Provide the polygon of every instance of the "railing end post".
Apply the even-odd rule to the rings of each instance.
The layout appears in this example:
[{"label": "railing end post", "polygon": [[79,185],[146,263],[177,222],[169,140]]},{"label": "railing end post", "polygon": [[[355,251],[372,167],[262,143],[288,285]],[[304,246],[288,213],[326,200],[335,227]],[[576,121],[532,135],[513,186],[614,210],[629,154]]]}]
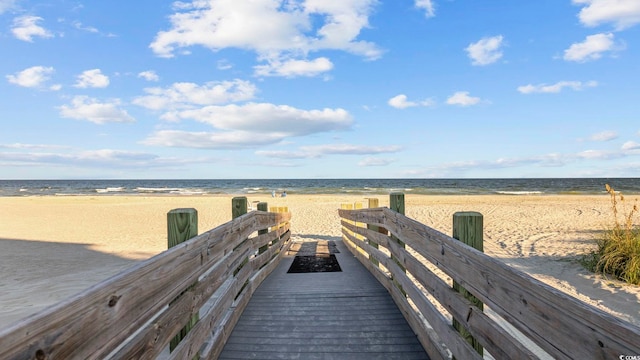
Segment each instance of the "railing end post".
[{"label": "railing end post", "polygon": [[[480,212],[466,211],[464,212],[456,212],[453,216],[453,238],[454,238],[482,252],[483,250],[483,216]],[[453,322],[454,327],[481,356],[483,353],[483,347],[454,317]],[[453,289],[462,294],[477,307],[483,311],[483,303],[455,281],[453,281]]]},{"label": "railing end post", "polygon": [[247,197],[243,196],[241,197],[236,197],[232,198],[232,219],[234,219],[247,213],[248,206],[248,202]]},{"label": "railing end post", "polygon": [[395,192],[390,194],[390,208],[391,210],[399,213],[404,215],[405,213],[405,194],[403,193]]}]

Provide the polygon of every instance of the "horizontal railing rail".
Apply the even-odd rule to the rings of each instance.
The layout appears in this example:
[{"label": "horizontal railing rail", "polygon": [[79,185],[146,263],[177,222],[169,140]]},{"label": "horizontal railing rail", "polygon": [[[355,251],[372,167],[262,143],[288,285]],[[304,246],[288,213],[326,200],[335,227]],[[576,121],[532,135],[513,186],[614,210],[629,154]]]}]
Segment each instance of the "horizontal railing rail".
[{"label": "horizontal railing rail", "polygon": [[169,249],[71,298],[0,331],[0,359],[154,359],[166,349],[171,340],[197,313],[200,318],[169,355],[168,359],[216,358],[252,294],[260,283],[277,265],[290,243],[290,213],[271,213],[263,211],[252,211]]},{"label": "horizontal railing rail", "polygon": [[[449,318],[456,319],[495,359],[515,359],[538,358],[541,353],[529,349],[523,342],[531,341],[554,359],[616,359],[623,355],[640,355],[640,328],[610,315],[563,293],[457,240],[388,208],[374,208],[358,210],[340,210],[343,238],[348,248],[388,290],[404,314],[431,358],[482,359],[481,355],[454,329]],[[522,334],[516,335],[484,312],[465,296],[453,289],[451,284],[435,273],[434,268],[439,269],[473,295]]]}]

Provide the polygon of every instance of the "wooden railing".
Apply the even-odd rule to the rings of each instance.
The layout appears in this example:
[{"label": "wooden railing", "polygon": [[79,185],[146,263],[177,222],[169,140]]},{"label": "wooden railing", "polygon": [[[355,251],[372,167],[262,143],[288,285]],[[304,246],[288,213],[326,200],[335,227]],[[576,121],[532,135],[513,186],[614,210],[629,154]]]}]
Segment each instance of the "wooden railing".
[{"label": "wooden railing", "polygon": [[[246,214],[246,200],[244,214],[227,223],[184,242],[105,281],[72,298],[0,331],[0,359],[154,359],[162,353],[169,359],[216,358],[252,294],[265,277],[274,269],[290,244],[290,213],[271,213],[257,210]],[[168,344],[199,313],[199,319],[185,336],[168,355]]]},{"label": "wooden railing", "polygon": [[[616,318],[565,294],[459,241],[388,208],[373,208],[357,210],[339,210],[344,241],[349,249],[389,291],[432,359],[446,359],[452,355],[459,359],[482,359],[477,349],[471,346],[470,341],[455,330],[450,319],[454,319],[488,352],[496,359],[534,359],[544,356],[557,359],[617,359],[621,356],[640,356],[640,328]],[[446,275],[465,288],[499,317],[489,316],[473,302],[453,288]],[[437,275],[441,270],[445,275]]]}]

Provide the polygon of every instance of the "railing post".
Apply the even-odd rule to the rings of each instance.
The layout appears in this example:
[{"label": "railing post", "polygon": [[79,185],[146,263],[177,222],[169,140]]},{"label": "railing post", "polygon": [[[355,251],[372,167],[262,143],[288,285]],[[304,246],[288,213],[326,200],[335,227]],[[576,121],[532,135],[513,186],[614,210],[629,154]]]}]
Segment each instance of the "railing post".
[{"label": "railing post", "polygon": [[[232,219],[237,218],[245,214],[247,214],[248,210],[248,202],[246,197],[233,197],[232,200]],[[242,262],[238,268],[234,272],[234,276],[249,262],[249,258],[247,256]],[[240,292],[243,290],[241,288]]]},{"label": "railing post", "polygon": [[[261,202],[257,204],[257,210],[260,211],[268,211],[268,203],[266,202]],[[261,254],[266,251],[269,247],[269,243],[259,248],[258,253]],[[265,234],[269,232],[269,229],[264,229],[262,230],[258,230],[258,235],[260,235]]]},{"label": "railing post", "polygon": [[[477,212],[456,212],[453,216],[453,238],[457,239],[470,246],[482,252],[483,250],[483,215]],[[483,347],[478,342],[456,319],[453,319],[453,326],[474,348],[481,355],[483,355]],[[483,311],[483,303],[455,281],[453,283],[453,289],[462,294],[476,306]]]},{"label": "railing post", "polygon": [[[403,193],[390,193],[390,210],[394,211],[403,215],[405,215],[405,198]],[[391,234],[391,240],[399,244],[401,248],[406,248],[405,243],[400,240],[395,236]],[[391,259],[399,266],[402,271],[406,273],[405,267],[391,254]],[[401,285],[394,280],[394,282],[404,295],[407,296]]]},{"label": "railing post", "polygon": [[[390,210],[397,212],[405,216],[405,198],[403,193],[390,193]],[[392,235],[392,239],[396,241],[400,246],[405,247],[405,244],[396,237]]]},{"label": "railing post", "polygon": [[[168,248],[173,247],[194,237],[198,234],[198,225],[197,210],[192,208],[183,208],[179,209],[174,209],[168,212],[167,216]],[[192,317],[190,321],[170,342],[170,351],[174,350],[180,342],[187,334],[191,329],[199,320],[199,314],[195,313]]]},{"label": "railing post", "polygon": [[235,197],[233,198],[232,199],[232,219],[234,219],[238,217],[247,213],[248,206],[248,202],[246,197]]},{"label": "railing post", "polygon": [[[375,198],[368,198],[368,208],[375,208],[379,207],[379,199]],[[374,257],[370,254],[369,253],[369,258],[372,263],[377,267],[379,266],[379,261]],[[372,231],[379,232],[379,227],[375,225],[367,224],[367,228]],[[377,243],[369,241],[369,245],[377,249],[380,247]]]}]

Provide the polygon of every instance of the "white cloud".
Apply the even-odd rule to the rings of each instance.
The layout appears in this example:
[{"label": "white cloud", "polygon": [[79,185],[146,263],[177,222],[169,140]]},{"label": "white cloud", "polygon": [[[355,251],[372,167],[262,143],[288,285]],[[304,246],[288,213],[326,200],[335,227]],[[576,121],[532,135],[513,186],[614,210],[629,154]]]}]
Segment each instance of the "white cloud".
[{"label": "white cloud", "polygon": [[82,151],[77,155],[77,159],[94,163],[99,162],[99,163],[124,161],[128,162],[147,161],[158,158],[153,154],[137,152],[108,149],[101,149],[99,150]]},{"label": "white cloud", "polygon": [[480,170],[479,171],[522,167],[529,169],[533,167],[556,167],[565,166],[583,161],[607,161],[640,155],[640,143],[629,141],[624,144],[620,150],[593,150],[591,149],[573,153],[552,153],[530,156],[507,158],[499,158],[495,160],[471,160],[465,161],[444,163],[428,168],[410,170],[406,172],[407,175],[416,176],[432,176],[437,173],[437,177],[456,177],[463,176],[467,171]]},{"label": "white cloud", "polygon": [[333,69],[333,64],[327,57],[321,57],[313,60],[287,60],[283,62],[281,61],[269,61],[269,63],[265,65],[258,65],[254,67],[256,75],[261,76],[275,76],[292,77],[303,76],[312,77],[331,70]]},{"label": "white cloud", "polygon": [[169,87],[165,88],[156,87],[143,89],[147,95],[139,97],[133,100],[134,104],[153,110],[170,111],[178,109],[189,109],[195,106],[201,106],[219,104],[249,100],[255,97],[257,89],[251,82],[236,79],[231,81],[213,82],[208,82],[202,85],[186,82],[173,84]]},{"label": "white cloud", "polygon": [[640,143],[639,143],[632,141],[626,141],[622,146],[622,150],[626,151],[633,150],[640,150]]},{"label": "white cloud", "polygon": [[144,145],[171,147],[195,148],[214,149],[226,149],[249,148],[277,143],[284,138],[278,134],[261,134],[245,131],[215,132],[193,132],[177,130],[162,130],[154,133],[142,142]]},{"label": "white cloud", "polygon": [[569,48],[565,50],[563,58],[567,61],[584,62],[601,58],[604,52],[615,50],[614,35],[611,33],[601,33],[599,34],[591,35],[587,36],[583,42],[572,44]]},{"label": "white cloud", "polygon": [[393,153],[400,151],[402,148],[396,145],[382,146],[352,145],[353,144],[327,144],[323,145],[303,146],[299,148],[305,152],[326,155],[334,154],[345,155],[365,155],[370,154]]},{"label": "white cloud", "polygon": [[11,30],[15,37],[20,40],[29,42],[33,42],[33,38],[36,37],[49,38],[54,37],[52,33],[46,29],[38,25],[42,18],[37,16],[26,15],[24,16],[18,17],[13,20],[13,25]]},{"label": "white cloud", "polygon": [[577,159],[600,160],[608,160],[613,159],[620,158],[624,156],[624,154],[617,152],[608,151],[600,150],[586,150],[576,154]]},{"label": "white cloud", "polygon": [[388,100],[388,104],[393,107],[399,109],[404,109],[410,107],[421,106],[425,106],[427,107],[436,105],[434,99],[427,99],[420,102],[408,101],[407,96],[403,94],[400,94]]},{"label": "white cloud", "polygon": [[493,63],[500,59],[503,55],[501,48],[503,44],[503,36],[501,35],[491,37],[485,37],[475,43],[470,44],[465,50],[472,61],[472,65],[481,66],[488,65]]},{"label": "white cloud", "polygon": [[573,3],[580,5],[585,4],[586,6],[582,8],[578,16],[581,22],[585,25],[591,27],[606,23],[613,23],[617,30],[622,30],[640,23],[640,2],[637,0],[573,0]]},{"label": "white cloud", "polygon": [[323,145],[301,146],[298,150],[288,151],[268,151],[266,150],[256,151],[257,155],[274,158],[287,159],[319,158],[328,155],[371,155],[389,153],[394,153],[402,150],[402,147],[394,145],[384,146],[352,145],[354,144],[325,144]]},{"label": "white cloud", "polygon": [[79,30],[88,32],[93,33],[99,33],[99,31],[98,29],[94,27],[88,26],[83,25],[82,23],[78,21],[74,21],[72,24],[75,28]]},{"label": "white cloud", "polygon": [[418,104],[414,102],[411,102],[407,101],[407,96],[403,94],[400,94],[390,99],[388,102],[389,105],[395,108],[402,109],[410,107],[417,106]]},{"label": "white cloud", "polygon": [[478,97],[473,97],[469,95],[469,92],[465,91],[460,91],[455,93],[447,99],[446,104],[453,105],[464,106],[464,107],[478,104],[482,100]]},{"label": "white cloud", "polygon": [[303,110],[284,105],[276,105],[265,103],[249,103],[244,105],[208,106],[197,109],[176,111],[167,116],[173,120],[189,119],[204,123],[213,127],[216,131],[207,131],[195,132],[172,130],[158,131],[145,140],[144,144],[153,145],[218,149],[237,148],[248,148],[277,143],[282,141],[289,137],[304,136],[317,133],[344,130],[349,128],[352,123],[350,114],[342,109]]},{"label": "white cloud", "polygon": [[590,140],[594,141],[598,141],[601,142],[613,140],[617,138],[618,138],[618,134],[614,131],[604,131],[599,133],[593,134],[590,138]]},{"label": "white cloud", "polygon": [[142,78],[148,81],[155,82],[159,81],[161,79],[160,78],[154,71],[150,70],[146,71],[144,71],[139,73],[137,77]]},{"label": "white cloud", "polygon": [[21,150],[44,149],[56,149],[69,148],[69,146],[58,145],[38,144],[11,143],[13,144],[0,144],[0,148],[17,149]]},{"label": "white cloud", "polygon": [[394,160],[392,159],[387,159],[371,157],[368,157],[358,162],[359,167],[360,166],[364,166],[362,167],[369,166],[385,166],[390,164],[394,162]]},{"label": "white cloud", "polygon": [[74,87],[81,88],[104,88],[108,86],[110,82],[108,76],[102,74],[100,69],[92,69],[85,71],[77,77],[77,81]]},{"label": "white cloud", "polygon": [[217,61],[217,69],[222,70],[228,70],[232,68],[233,68],[233,64],[228,60],[224,59]]},{"label": "white cloud", "polygon": [[24,87],[33,88],[38,88],[44,85],[44,83],[50,79],[50,77],[54,72],[54,67],[34,66],[23,70],[13,75],[7,75],[6,77],[10,83],[20,86]]},{"label": "white cloud", "polygon": [[[303,3],[277,0],[263,0],[250,2],[238,1],[201,1],[180,3],[174,8],[178,11],[170,17],[171,29],[158,32],[150,47],[158,56],[173,57],[176,50],[196,46],[203,46],[214,51],[226,48],[237,48],[255,51],[258,56],[258,60],[267,62],[267,70],[274,63],[286,63],[296,60],[308,63],[307,56],[309,52],[323,50],[342,50],[371,59],[378,59],[383,53],[374,43],[358,40],[361,30],[368,27],[368,19],[377,0],[346,0],[338,1],[308,0]],[[294,76],[296,72],[284,71],[284,76]],[[278,75],[279,71],[267,71],[271,74]],[[323,62],[322,67],[326,68],[328,62]],[[266,71],[261,66],[257,70]],[[308,72],[302,71],[308,77]]]},{"label": "white cloud", "polygon": [[75,96],[72,100],[70,105],[64,105],[59,107],[61,117],[89,121],[98,124],[102,124],[116,122],[133,122],[136,120],[126,112],[127,111],[120,108],[120,101],[117,99],[106,102],[101,102],[96,99],[90,98],[86,96]]},{"label": "white cloud", "polygon": [[304,110],[285,105],[276,105],[268,103],[247,103],[240,105],[227,103],[242,102],[254,98],[257,91],[255,85],[250,82],[236,79],[232,81],[212,82],[201,85],[190,83],[176,83],[166,88],[145,88],[146,95],[134,99],[133,103],[146,108],[163,112],[161,118],[168,121],[192,120],[209,125],[215,130],[195,132],[172,130],[158,131],[145,140],[145,144],[170,146],[212,148],[254,147],[259,145],[276,143],[293,136],[303,136],[321,132],[336,131],[348,129],[353,122],[351,116],[346,110],[338,108],[332,109]]},{"label": "white cloud", "polygon": [[0,152],[0,161],[11,164],[22,165],[30,164],[37,165],[45,164],[54,165],[60,165],[74,167],[78,166],[85,167],[97,167],[104,171],[106,168],[119,169],[147,169],[153,167],[162,167],[169,166],[173,167],[188,163],[203,162],[210,162],[211,159],[177,158],[161,158],[154,154],[139,152],[127,151],[111,149],[100,149],[96,150],[88,150],[69,152]]},{"label": "white cloud", "polygon": [[415,7],[420,9],[424,9],[425,11],[425,16],[427,17],[431,17],[435,16],[435,8],[434,4],[432,0],[415,0]]},{"label": "white cloud", "polygon": [[318,157],[318,154],[311,153],[298,150],[294,151],[286,150],[260,150],[255,152],[256,155],[265,156],[265,157],[283,159],[304,159]]},{"label": "white cloud", "polygon": [[0,0],[0,14],[2,14],[6,11],[14,7],[14,5],[16,2],[16,0]]},{"label": "white cloud", "polygon": [[234,104],[222,106],[208,106],[198,109],[180,111],[173,114],[177,119],[191,119],[208,124],[218,129],[254,132],[258,137],[268,133],[277,133],[283,138],[289,136],[301,136],[319,132],[323,132],[348,129],[352,123],[351,115],[344,109],[340,109],[304,110],[285,105],[277,105],[266,103],[249,103],[240,106]]},{"label": "white cloud", "polygon": [[595,87],[599,84],[595,81],[589,81],[584,83],[580,81],[561,81],[551,85],[545,84],[540,84],[536,85],[530,84],[518,87],[517,90],[521,93],[525,94],[538,93],[557,93],[561,92],[565,88],[570,88],[574,90],[579,91],[591,87]]}]

